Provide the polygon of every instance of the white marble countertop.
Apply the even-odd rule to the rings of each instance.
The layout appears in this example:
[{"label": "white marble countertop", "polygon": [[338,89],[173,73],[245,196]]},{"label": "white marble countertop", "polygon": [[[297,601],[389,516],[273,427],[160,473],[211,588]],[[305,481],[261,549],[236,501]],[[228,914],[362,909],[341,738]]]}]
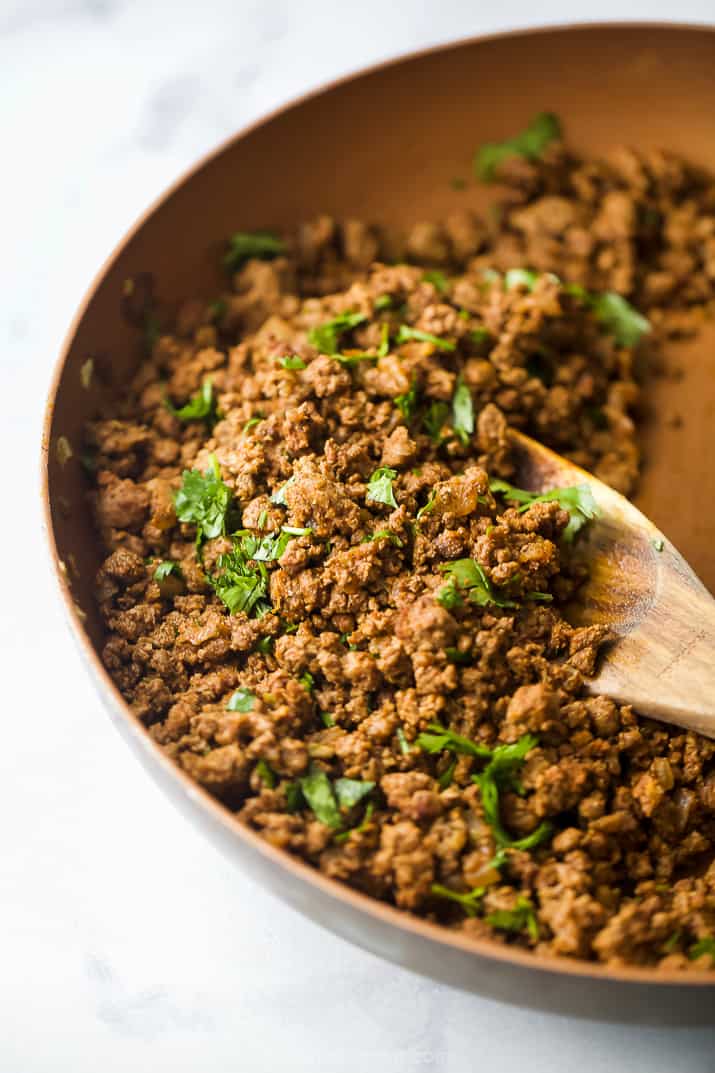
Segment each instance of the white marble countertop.
[{"label": "white marble countertop", "polygon": [[[403,972],[323,932],[255,887],[176,814],[123,745],[104,713],[73,648],[46,567],[38,516],[36,477],[41,409],[60,339],[95,269],[145,205],[198,155],[245,122],[305,89],[384,57],[486,29],[624,16],[624,5],[613,0],[589,3],[505,1],[487,12],[470,0],[344,4],[314,0],[46,0],[0,0],[1,163],[0,354],[3,389],[3,598],[0,607],[3,701],[0,753],[0,1011],[0,1073],[144,1073],[276,1073],[338,1073],[493,1070],[559,1073],[571,1069],[699,1073],[715,1071],[713,1031],[635,1030],[524,1012],[453,991]],[[715,22],[714,0],[682,0],[679,5],[631,0],[627,16]]]}]

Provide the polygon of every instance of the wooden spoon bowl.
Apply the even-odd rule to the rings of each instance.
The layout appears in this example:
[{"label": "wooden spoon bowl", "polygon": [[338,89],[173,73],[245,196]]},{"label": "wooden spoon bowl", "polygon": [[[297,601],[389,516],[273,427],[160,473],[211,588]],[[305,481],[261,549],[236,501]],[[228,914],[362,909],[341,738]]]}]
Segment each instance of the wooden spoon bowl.
[{"label": "wooden spoon bowl", "polygon": [[[136,329],[120,314],[123,282],[150,271],[163,301],[199,296],[211,301],[221,285],[220,256],[226,237],[237,229],[286,228],[320,213],[407,226],[418,220],[440,219],[456,209],[483,209],[494,194],[474,184],[455,192],[451,179],[468,175],[475,146],[521,129],[537,110],[559,112],[573,147],[595,154],[617,144],[669,148],[715,170],[715,36],[707,29],[618,25],[515,34],[443,48],[374,69],[287,108],[240,134],[196,166],[141,219],[103,267],[70,327],[51,390],[43,443],[44,494],[49,546],[79,649],[114,720],[147,769],[185,813],[240,866],[297,909],[343,937],[415,971],[496,998],[568,1014],[657,1024],[711,1022],[715,983],[708,973],[656,973],[649,969],[605,967],[562,958],[537,957],[514,948],[465,937],[354,892],[268,844],[181,772],[134,718],[98,658],[104,637],[92,594],[101,552],[86,503],[87,486],[80,462],[83,424],[127,382],[140,357]],[[715,404],[715,333],[710,329],[684,348],[685,377],[652,384],[649,395],[656,418],[645,432],[647,461],[641,492],[645,513],[662,526],[707,584],[714,585],[715,468],[708,450]],[[631,592],[630,615],[640,615],[647,597]],[[660,419],[664,412],[687,415],[682,428]],[[85,375],[90,358],[94,376]]]}]

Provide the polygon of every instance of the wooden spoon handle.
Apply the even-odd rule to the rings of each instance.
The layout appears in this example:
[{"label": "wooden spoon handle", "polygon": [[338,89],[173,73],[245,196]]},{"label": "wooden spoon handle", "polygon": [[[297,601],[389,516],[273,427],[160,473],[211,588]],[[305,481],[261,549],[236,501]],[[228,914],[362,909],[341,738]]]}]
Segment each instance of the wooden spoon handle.
[{"label": "wooden spoon handle", "polygon": [[589,691],[608,694],[620,703],[628,703],[645,715],[715,738],[715,601],[690,568],[673,549],[663,552],[671,561],[666,569],[659,573],[659,590],[649,610],[635,630],[619,637],[604,657],[599,675],[588,683]]}]

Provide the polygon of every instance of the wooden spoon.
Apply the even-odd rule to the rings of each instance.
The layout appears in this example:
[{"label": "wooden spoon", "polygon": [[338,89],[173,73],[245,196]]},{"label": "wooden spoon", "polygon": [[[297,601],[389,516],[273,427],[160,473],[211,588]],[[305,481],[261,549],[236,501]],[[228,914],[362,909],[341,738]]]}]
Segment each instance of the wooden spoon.
[{"label": "wooden spoon", "polygon": [[588,484],[601,514],[581,531],[578,540],[590,570],[589,580],[579,591],[578,605],[568,609],[568,620],[577,625],[607,625],[616,637],[603,654],[598,675],[587,682],[589,692],[606,694],[621,704],[630,704],[642,714],[715,738],[715,601],[680,554],[661,533],[632,503],[607,485],[529,437],[513,431],[516,468],[514,483],[528,490],[542,492],[558,487]]}]

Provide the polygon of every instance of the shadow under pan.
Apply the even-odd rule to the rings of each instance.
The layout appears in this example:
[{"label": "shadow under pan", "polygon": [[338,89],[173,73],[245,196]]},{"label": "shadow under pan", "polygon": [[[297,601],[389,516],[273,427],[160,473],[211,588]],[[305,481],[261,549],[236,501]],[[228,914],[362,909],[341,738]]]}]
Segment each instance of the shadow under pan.
[{"label": "shadow under pan", "polygon": [[[215,296],[220,280],[218,266],[225,237],[237,229],[287,228],[320,212],[406,226],[420,219],[438,219],[456,207],[480,209],[494,196],[473,184],[458,193],[450,185],[454,176],[469,176],[474,147],[522,128],[536,111],[558,112],[574,150],[595,155],[621,143],[640,149],[667,148],[715,171],[715,33],[706,29],[638,26],[593,27],[523,33],[474,41],[418,55],[354,77],[287,108],[231,140],[178,183],[139,222],[101,270],[76,317],[62,351],[50,397],[43,447],[44,491],[49,542],[75,635],[89,670],[115,722],[147,768],[185,813],[243,868],[302,913],[362,947],[435,979],[506,1001],[567,1014],[653,1024],[710,1023],[715,985],[710,977],[604,967],[540,957],[484,941],[469,940],[352,891],[262,841],[170,762],[131,714],[97,657],[103,634],[91,592],[101,553],[86,500],[87,487],[80,461],[83,422],[94,416],[100,400],[126,382],[139,359],[135,330],[120,313],[123,280],[149,271],[163,301]],[[696,340],[679,345],[685,376],[649,387],[652,417],[644,429],[646,464],[637,503],[660,526],[710,587],[715,589],[715,470],[709,454],[715,410],[715,328],[709,324]],[[90,357],[99,374],[86,389],[80,369]],[[56,444],[64,436],[74,453],[68,458]]]}]

